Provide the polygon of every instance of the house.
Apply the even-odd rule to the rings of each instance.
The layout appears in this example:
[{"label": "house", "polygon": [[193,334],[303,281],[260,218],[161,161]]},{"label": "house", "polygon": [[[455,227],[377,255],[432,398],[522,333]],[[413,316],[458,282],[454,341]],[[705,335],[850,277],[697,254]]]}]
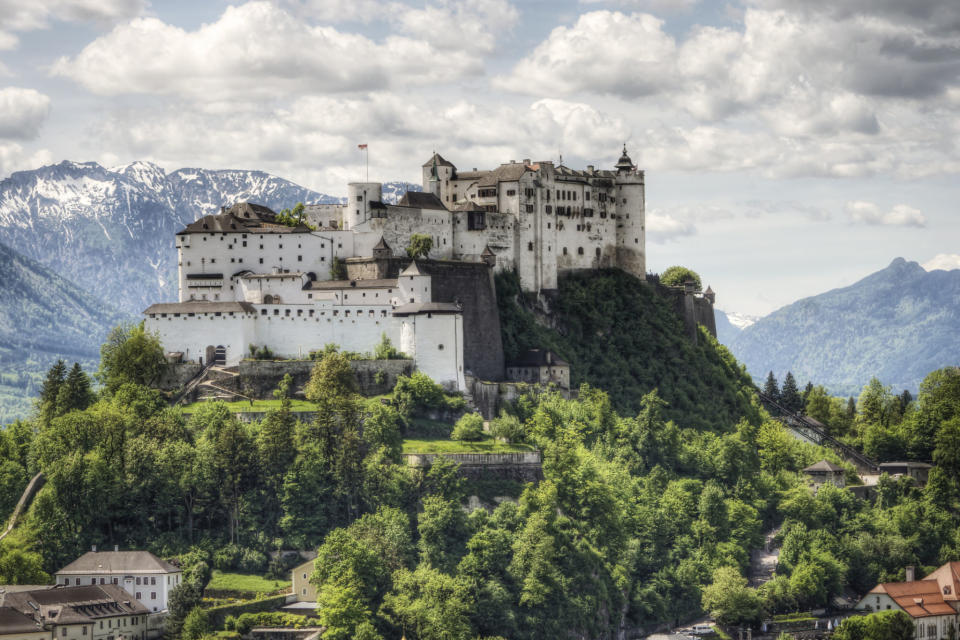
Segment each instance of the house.
[{"label": "house", "polygon": [[[49,635],[24,635],[23,638],[52,638],[59,640],[147,640],[149,611],[146,607],[131,598],[130,594],[113,584],[78,586],[62,586],[57,588],[12,593],[6,596],[4,609],[12,609],[23,615],[19,617],[6,614],[24,628],[23,616],[41,627]],[[37,633],[31,629],[30,634]]]},{"label": "house", "polygon": [[825,484],[829,483],[839,488],[845,487],[845,469],[842,467],[824,459],[803,469],[803,473],[810,479],[810,485],[817,488]]},{"label": "house", "polygon": [[33,618],[11,607],[0,606],[0,640],[53,640],[52,630],[47,629]]},{"label": "house", "polygon": [[296,597],[297,602],[306,602],[315,603],[317,599],[317,590],[315,585],[310,582],[310,577],[314,570],[314,560],[311,559],[296,567],[292,571],[292,577],[293,593]]},{"label": "house", "polygon": [[161,612],[166,611],[170,593],[182,580],[182,570],[146,551],[97,551],[95,547],[89,552],[55,573],[56,584],[66,586],[99,585],[115,585],[125,590],[149,612]]},{"label": "house", "polygon": [[855,609],[863,611],[901,610],[908,614],[914,622],[916,629],[915,636],[917,640],[938,640],[949,636],[951,628],[956,632],[960,623],[960,600],[957,595],[960,588],[960,562],[951,562],[942,566],[921,580],[915,580],[915,567],[907,567],[906,581],[894,583],[881,583],[875,587],[856,604]]},{"label": "house", "polygon": [[906,461],[899,461],[897,462],[886,462],[879,465],[881,473],[886,473],[892,476],[906,476],[914,479],[915,483],[921,487],[925,486],[928,480],[929,471],[933,465],[924,462]]},{"label": "house", "polygon": [[570,365],[550,350],[536,349],[530,349],[525,352],[517,359],[507,363],[506,368],[507,379],[513,381],[547,385],[554,384],[563,389],[570,389]]}]

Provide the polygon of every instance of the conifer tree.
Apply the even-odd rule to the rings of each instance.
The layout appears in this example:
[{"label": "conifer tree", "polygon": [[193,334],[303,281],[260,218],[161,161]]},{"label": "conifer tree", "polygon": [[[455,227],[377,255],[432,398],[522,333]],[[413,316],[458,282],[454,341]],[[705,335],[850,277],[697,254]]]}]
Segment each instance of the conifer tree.
[{"label": "conifer tree", "polygon": [[56,400],[56,415],[63,415],[71,411],[85,409],[92,403],[93,395],[89,378],[77,362],[72,367],[59,389]]},{"label": "conifer tree", "polygon": [[810,394],[813,390],[814,386],[810,380],[806,385],[802,394],[802,403],[804,410],[806,410],[808,399]]},{"label": "conifer tree", "polygon": [[781,404],[790,411],[795,412],[801,411],[803,407],[803,401],[798,390],[795,378],[792,373],[788,371],[785,378],[781,391]]},{"label": "conifer tree", "polygon": [[38,406],[41,418],[45,423],[57,415],[56,411],[57,407],[56,405],[60,389],[65,380],[66,374],[66,368],[63,360],[58,360],[50,369],[44,381],[39,395]]},{"label": "conifer tree", "polygon": [[770,371],[764,386],[764,394],[774,401],[779,402],[780,400],[780,391],[777,379],[772,371]]}]

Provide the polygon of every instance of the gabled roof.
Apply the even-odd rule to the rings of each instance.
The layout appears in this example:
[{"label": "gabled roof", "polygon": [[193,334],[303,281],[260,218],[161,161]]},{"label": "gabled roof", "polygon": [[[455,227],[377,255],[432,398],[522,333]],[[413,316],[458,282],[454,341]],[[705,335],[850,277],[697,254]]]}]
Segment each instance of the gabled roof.
[{"label": "gabled roof", "polygon": [[937,580],[941,594],[945,601],[956,601],[960,600],[960,562],[954,561],[945,564],[928,575],[924,580]]},{"label": "gabled roof", "polygon": [[824,459],[803,469],[804,472],[841,472],[845,471],[844,468],[825,459]]},{"label": "gabled roof", "polygon": [[249,202],[235,204],[218,214],[205,216],[189,224],[176,235],[182,235],[196,233],[228,232],[237,233],[307,233],[312,230],[303,224],[292,227],[274,222],[277,214],[267,207]]},{"label": "gabled roof", "polygon": [[[180,569],[147,551],[89,551],[56,573],[56,575],[79,575],[129,573],[133,572],[144,573],[171,573],[180,572]],[[218,303],[239,305],[249,303]],[[178,305],[188,305],[191,303],[178,303]]]},{"label": "gabled roof", "polygon": [[955,615],[956,613],[952,606],[945,602],[937,580],[926,579],[912,582],[884,583],[879,584],[868,593],[873,594],[885,593],[893,599],[900,608],[913,618],[919,618],[944,615]]},{"label": "gabled roof", "polygon": [[95,619],[113,617],[124,615],[137,615],[150,613],[149,609],[131,596],[128,592],[116,585],[107,584],[86,586],[60,587],[37,591],[18,592],[7,596],[5,604],[27,615],[37,611],[49,622],[60,625],[89,623]]},{"label": "gabled roof", "polygon": [[18,633],[31,633],[43,631],[43,627],[32,618],[11,607],[4,606],[0,608],[0,631],[3,635]]},{"label": "gabled roof", "polygon": [[374,251],[381,250],[389,250],[391,249],[385,241],[384,237],[381,235],[380,239],[376,245],[373,248]]},{"label": "gabled roof", "polygon": [[501,165],[497,168],[491,171],[487,172],[479,179],[478,186],[494,186],[501,182],[513,182],[518,181],[523,174],[532,169],[524,163],[509,163]]},{"label": "gabled roof", "polygon": [[397,206],[427,209],[446,210],[444,204],[433,193],[413,191],[407,191],[399,201]]}]

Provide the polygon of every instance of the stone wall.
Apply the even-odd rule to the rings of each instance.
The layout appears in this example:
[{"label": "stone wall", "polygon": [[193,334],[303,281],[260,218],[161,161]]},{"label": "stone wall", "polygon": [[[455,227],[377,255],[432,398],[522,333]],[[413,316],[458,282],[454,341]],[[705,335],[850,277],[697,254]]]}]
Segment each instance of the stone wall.
[{"label": "stone wall", "polygon": [[[422,272],[431,276],[432,296],[434,302],[459,302],[463,309],[464,361],[465,371],[485,380],[502,380],[504,376],[504,362],[493,270],[486,263],[473,263],[444,260],[421,260],[418,264]],[[393,258],[388,259],[354,258],[347,261],[348,277],[352,279],[373,278],[397,278],[399,274],[411,261],[407,258]]]},{"label": "stone wall", "polygon": [[[273,391],[286,374],[292,375],[295,395],[302,396],[302,390],[309,380],[311,372],[316,362],[308,360],[282,361],[252,360],[242,360],[238,366],[240,392],[255,398],[271,398]],[[413,368],[413,360],[354,360],[349,362],[356,376],[361,394],[369,396],[378,395],[390,392],[395,385],[399,375],[411,375]],[[384,372],[383,382],[378,383],[375,378],[380,370]]]},{"label": "stone wall", "polygon": [[426,468],[432,465],[434,459],[441,456],[459,464],[459,474],[472,479],[480,479],[486,476],[495,476],[501,478],[523,481],[539,481],[542,477],[542,461],[540,452],[536,451],[527,452],[495,453],[404,454],[403,458],[410,467]]},{"label": "stone wall", "polygon": [[540,395],[549,391],[557,391],[570,398],[570,391],[558,387],[520,382],[491,382],[472,377],[467,377],[466,381],[468,393],[472,398],[472,404],[485,419],[489,420],[498,416],[501,409],[507,404],[526,394]]},{"label": "stone wall", "polygon": [[698,333],[697,326],[702,325],[708,329],[712,336],[716,337],[716,328],[713,303],[698,293],[690,291],[686,291],[681,287],[669,287],[660,285],[658,292],[672,299],[675,312],[683,320],[686,333],[691,340],[696,344]]},{"label": "stone wall", "polygon": [[165,372],[161,378],[156,384],[156,388],[162,391],[174,391],[181,388],[201,371],[203,367],[199,364],[194,362],[188,362],[184,363],[178,363],[168,364]]}]

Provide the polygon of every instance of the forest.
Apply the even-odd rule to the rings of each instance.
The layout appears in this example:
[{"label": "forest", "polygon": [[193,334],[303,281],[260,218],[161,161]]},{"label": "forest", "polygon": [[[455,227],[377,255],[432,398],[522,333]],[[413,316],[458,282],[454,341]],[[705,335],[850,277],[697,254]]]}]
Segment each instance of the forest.
[{"label": "forest", "polygon": [[[324,638],[558,638],[609,638],[661,622],[678,623],[707,612],[723,623],[756,622],[765,616],[822,607],[844,592],[862,593],[881,580],[902,579],[906,564],[927,568],[960,558],[960,371],[950,368],[930,373],[919,394],[894,416],[894,394],[868,384],[846,423],[824,422],[852,442],[863,444],[888,438],[906,455],[935,462],[926,488],[883,476],[873,503],[828,485],[813,494],[800,470],[823,457],[845,466],[850,482],[857,482],[853,468],[828,450],[799,442],[762,408],[744,369],[704,330],[695,346],[684,338],[681,323],[655,294],[612,273],[591,283],[572,277],[561,286],[555,328],[547,329],[505,286],[500,305],[506,346],[518,350],[537,340],[571,361],[581,386],[574,400],[554,391],[523,396],[491,425],[501,436],[539,448],[543,459],[543,481],[485,486],[461,478],[451,462],[417,470],[402,463],[401,447],[432,407],[462,407],[424,376],[403,377],[387,398],[361,398],[346,359],[332,350],[317,362],[304,396],[316,407],[315,420],[300,423],[289,407],[295,391],[285,382],[275,392],[280,404],[259,422],[241,422],[217,401],[186,414],[148,386],[164,355],[155,339],[137,326],[119,328],[104,345],[95,385],[81,367],[52,366],[31,419],[14,423],[0,433],[0,514],[9,513],[31,475],[42,470],[48,479],[21,523],[0,545],[0,583],[39,583],[94,544],[144,548],[181,563],[187,580],[171,602],[171,636],[191,639],[238,632],[243,623],[231,618],[220,631],[205,612],[202,592],[213,569],[281,576],[289,570],[267,555],[277,549],[316,549],[319,555],[312,581],[319,587],[317,619],[327,628]],[[783,549],[774,579],[754,590],[745,579],[750,553],[773,530]],[[488,508],[465,510],[466,499],[479,494]],[[806,394],[806,411],[815,413],[819,395]]]}]

